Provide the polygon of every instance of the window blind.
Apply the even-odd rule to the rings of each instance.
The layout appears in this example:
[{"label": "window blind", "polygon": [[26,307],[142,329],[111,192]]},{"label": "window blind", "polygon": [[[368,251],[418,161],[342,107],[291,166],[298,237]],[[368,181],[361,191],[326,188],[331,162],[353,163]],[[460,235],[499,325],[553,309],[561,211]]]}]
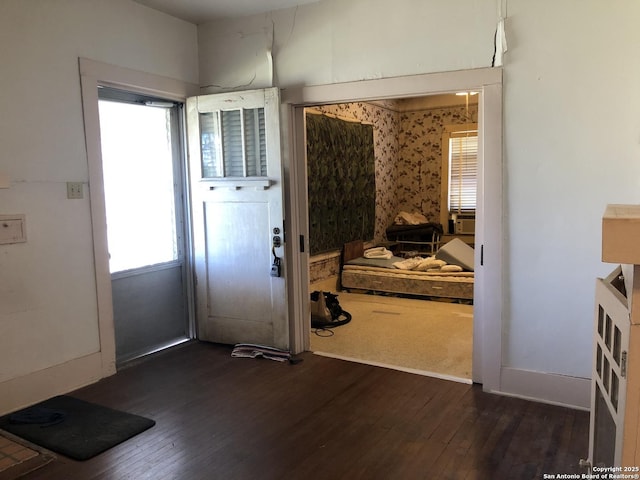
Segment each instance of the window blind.
[{"label": "window blind", "polygon": [[227,110],[214,113],[200,113],[201,145],[203,177],[207,178],[218,177],[263,177],[267,175],[266,138],[264,108],[255,109]]},{"label": "window blind", "polygon": [[449,209],[450,213],[467,214],[474,214],[476,207],[477,179],[477,163],[478,141],[477,131],[466,131],[462,132],[452,132],[449,142]]},{"label": "window blind", "polygon": [[262,176],[266,175],[267,168],[266,157],[266,146],[265,127],[264,108],[257,109],[245,110],[244,111],[245,148],[247,160],[247,176]]}]

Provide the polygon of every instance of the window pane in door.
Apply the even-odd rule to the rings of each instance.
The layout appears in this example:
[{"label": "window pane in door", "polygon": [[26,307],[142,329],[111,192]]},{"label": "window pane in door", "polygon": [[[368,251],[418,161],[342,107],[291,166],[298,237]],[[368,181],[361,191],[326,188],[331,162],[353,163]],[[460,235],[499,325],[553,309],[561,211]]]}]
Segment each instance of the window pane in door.
[{"label": "window pane in door", "polygon": [[231,111],[221,111],[222,142],[224,165],[225,177],[242,177],[246,176],[244,170],[243,129],[242,131],[241,110],[233,110]]},{"label": "window pane in door", "polygon": [[199,114],[201,137],[202,178],[241,177],[262,177],[267,176],[266,144],[264,108],[225,110],[217,112],[208,112]]},{"label": "window pane in door", "polygon": [[266,176],[267,172],[266,157],[265,125],[264,112],[262,108],[244,110],[245,146],[247,161],[247,172],[248,176]]},{"label": "window pane in door", "polygon": [[201,137],[202,178],[209,178],[222,177],[222,169],[220,165],[221,151],[221,141],[219,133],[219,127],[218,114],[211,112],[199,114]]},{"label": "window pane in door", "polygon": [[173,165],[173,148],[171,134],[171,109],[101,100],[99,106],[107,229],[111,273],[178,260]]}]

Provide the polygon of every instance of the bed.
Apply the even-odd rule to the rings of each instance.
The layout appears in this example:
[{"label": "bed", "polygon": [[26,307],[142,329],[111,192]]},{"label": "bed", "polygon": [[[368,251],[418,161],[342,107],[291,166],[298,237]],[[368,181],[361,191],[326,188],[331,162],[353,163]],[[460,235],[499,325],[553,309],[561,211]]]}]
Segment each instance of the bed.
[{"label": "bed", "polygon": [[362,241],[351,242],[344,245],[341,272],[341,286],[343,290],[354,291],[383,292],[387,293],[469,300],[473,299],[474,280],[473,265],[473,249],[457,238],[440,247],[434,257],[447,265],[455,265],[463,270],[456,272],[430,271],[422,271],[411,269],[400,269],[393,265],[408,260],[401,257],[392,256],[388,258],[366,258]]}]

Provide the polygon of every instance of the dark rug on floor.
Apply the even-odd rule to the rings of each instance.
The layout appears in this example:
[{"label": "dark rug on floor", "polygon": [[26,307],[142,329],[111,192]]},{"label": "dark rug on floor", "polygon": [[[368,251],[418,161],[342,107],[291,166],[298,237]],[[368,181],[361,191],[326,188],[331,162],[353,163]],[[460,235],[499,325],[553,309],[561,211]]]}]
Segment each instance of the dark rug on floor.
[{"label": "dark rug on floor", "polygon": [[68,396],[57,396],[43,402],[0,418],[0,428],[37,445],[77,460],[86,460],[156,425],[154,420],[91,403]]}]

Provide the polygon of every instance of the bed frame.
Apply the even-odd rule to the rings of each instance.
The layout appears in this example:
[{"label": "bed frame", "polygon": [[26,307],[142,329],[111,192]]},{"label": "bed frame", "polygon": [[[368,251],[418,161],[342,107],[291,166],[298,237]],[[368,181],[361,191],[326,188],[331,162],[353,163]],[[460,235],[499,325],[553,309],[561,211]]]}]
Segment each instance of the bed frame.
[{"label": "bed frame", "polygon": [[467,300],[473,300],[474,278],[474,272],[440,273],[399,270],[369,266],[351,265],[348,262],[364,255],[363,241],[355,241],[344,245],[341,266],[341,286],[343,290],[351,291],[355,290],[362,291],[413,295],[429,297],[437,297]]}]

